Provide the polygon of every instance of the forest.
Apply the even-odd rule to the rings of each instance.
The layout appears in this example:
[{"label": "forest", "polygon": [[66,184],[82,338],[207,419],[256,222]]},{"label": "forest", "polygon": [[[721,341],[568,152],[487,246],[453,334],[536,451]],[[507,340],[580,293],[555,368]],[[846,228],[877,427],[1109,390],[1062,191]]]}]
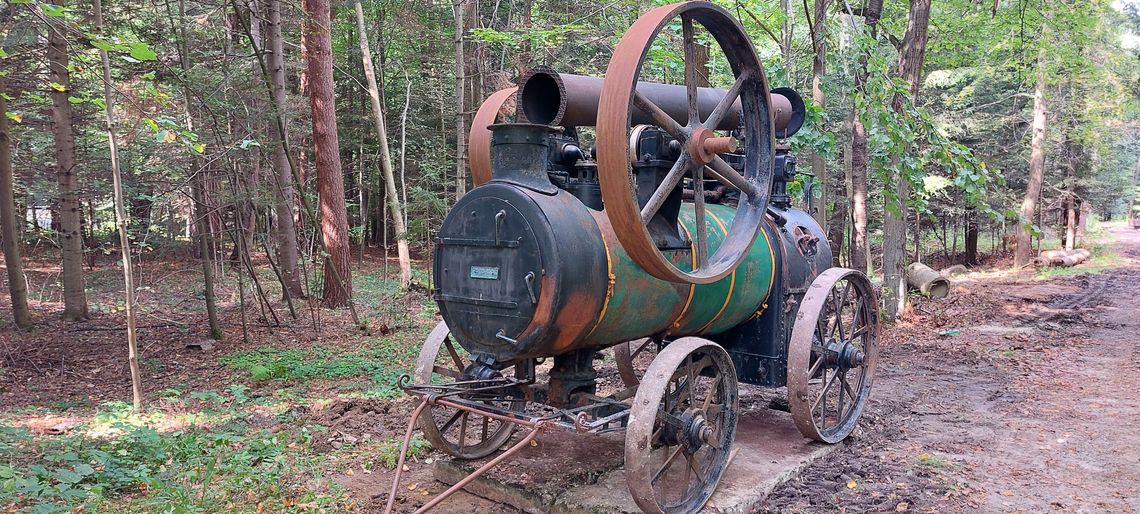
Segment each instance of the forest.
[{"label": "forest", "polygon": [[[601,77],[621,36],[641,14],[665,0],[160,0],[3,0],[0,7],[0,228],[6,277],[0,317],[0,510],[38,512],[278,512],[370,510],[387,497],[383,474],[394,467],[409,406],[399,403],[398,377],[410,370],[423,339],[439,318],[431,267],[441,225],[452,205],[475,187],[469,153],[473,116],[487,98],[538,69]],[[1089,248],[1092,255],[1079,270],[1107,270],[1123,259],[1101,242],[1107,228],[1140,214],[1133,206],[1140,193],[1140,4],[1132,0],[711,0],[736,18],[756,46],[769,85],[797,90],[807,102],[805,126],[788,142],[800,161],[790,194],[823,228],[836,265],[862,271],[880,288],[882,320],[904,327],[931,306],[906,290],[906,265],[919,261],[939,270],[960,264],[972,272],[1054,279],[1075,270],[1034,267],[1042,250]],[[660,82],[682,82],[687,69],[680,50],[665,46],[649,50],[641,74]],[[734,78],[723,56],[703,45],[704,85],[728,87]],[[380,499],[354,489],[353,477],[374,472]],[[417,436],[409,453],[431,461],[429,445]]]}]

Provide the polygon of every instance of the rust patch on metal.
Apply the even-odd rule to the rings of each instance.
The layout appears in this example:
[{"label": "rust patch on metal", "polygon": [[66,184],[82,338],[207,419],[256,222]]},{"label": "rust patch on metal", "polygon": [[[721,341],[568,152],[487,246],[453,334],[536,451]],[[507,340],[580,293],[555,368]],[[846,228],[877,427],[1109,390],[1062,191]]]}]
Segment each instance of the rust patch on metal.
[{"label": "rust patch on metal", "polygon": [[491,143],[491,131],[488,127],[496,123],[499,116],[504,116],[508,101],[513,97],[518,88],[512,87],[495,92],[483,102],[472,120],[468,138],[469,143],[468,154],[472,181],[475,186],[485,183],[493,178],[490,153]]}]

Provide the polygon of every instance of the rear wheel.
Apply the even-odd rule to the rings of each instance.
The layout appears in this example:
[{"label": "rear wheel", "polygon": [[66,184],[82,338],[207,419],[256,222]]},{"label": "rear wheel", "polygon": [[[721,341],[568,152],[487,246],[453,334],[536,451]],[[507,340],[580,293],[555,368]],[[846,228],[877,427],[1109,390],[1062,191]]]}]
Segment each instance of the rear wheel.
[{"label": "rear wheel", "polygon": [[872,380],[877,364],[878,311],[876,298],[869,280],[859,271],[833,267],[815,279],[801,302],[789,343],[787,381],[789,407],[798,428],[805,437],[828,443],[836,443],[848,436],[856,427],[871,391]]}]

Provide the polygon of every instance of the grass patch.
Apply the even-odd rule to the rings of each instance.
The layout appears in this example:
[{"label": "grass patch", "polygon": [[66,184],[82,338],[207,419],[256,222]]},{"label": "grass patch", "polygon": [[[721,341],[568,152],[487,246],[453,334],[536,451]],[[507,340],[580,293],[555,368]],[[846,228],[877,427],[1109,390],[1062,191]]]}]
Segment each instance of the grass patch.
[{"label": "grass patch", "polygon": [[[108,406],[97,420],[64,436],[38,436],[22,428],[0,425],[0,511],[18,511],[40,513],[73,512],[299,512],[319,510],[336,512],[348,510],[342,493],[334,486],[313,483],[314,469],[319,469],[322,457],[309,451],[312,434],[304,427],[295,432],[274,433],[263,429],[253,429],[241,422],[230,422],[213,427],[196,427],[163,433],[154,429],[148,417],[129,419],[118,406]],[[113,431],[93,436],[95,425],[109,423]]]},{"label": "grass patch", "polygon": [[283,382],[306,383],[314,379],[331,380],[362,376],[370,377],[373,386],[365,391],[366,397],[391,398],[399,395],[395,385],[399,376],[408,371],[405,363],[410,361],[410,354],[406,351],[395,351],[387,345],[379,345],[348,352],[317,346],[300,349],[283,349],[271,347],[264,347],[220,357],[219,361],[231,369],[247,372],[254,382],[274,381]]}]

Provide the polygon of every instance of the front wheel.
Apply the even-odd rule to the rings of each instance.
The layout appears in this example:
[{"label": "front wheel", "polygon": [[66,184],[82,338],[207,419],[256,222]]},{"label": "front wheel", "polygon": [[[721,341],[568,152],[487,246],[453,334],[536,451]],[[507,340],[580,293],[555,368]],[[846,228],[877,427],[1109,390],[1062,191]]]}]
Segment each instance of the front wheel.
[{"label": "front wheel", "polygon": [[[494,419],[464,410],[450,408],[439,405],[432,405],[420,416],[419,425],[425,437],[435,448],[460,459],[476,459],[488,456],[496,451],[509,440],[515,429],[515,424]],[[415,383],[419,385],[442,384],[463,380],[463,371],[468,363],[465,352],[454,341],[446,324],[441,321],[432,331],[425,342],[417,361],[415,372]],[[522,412],[524,401],[486,401],[496,407]]]},{"label": "front wheel", "polygon": [[698,511],[710,498],[727,466],[735,433],[738,411],[738,387],[736,373],[727,352],[716,343],[696,337],[683,337],[669,344],[660,352],[647,369],[633,400],[626,437],[625,462],[627,485],[638,506],[647,513],[689,513]]},{"label": "front wheel", "polygon": [[836,443],[847,437],[856,427],[871,391],[872,380],[877,364],[878,310],[873,288],[867,277],[858,271],[841,268],[831,268],[816,278],[801,302],[788,346],[787,385],[789,406],[797,427],[805,437],[827,443]]}]

